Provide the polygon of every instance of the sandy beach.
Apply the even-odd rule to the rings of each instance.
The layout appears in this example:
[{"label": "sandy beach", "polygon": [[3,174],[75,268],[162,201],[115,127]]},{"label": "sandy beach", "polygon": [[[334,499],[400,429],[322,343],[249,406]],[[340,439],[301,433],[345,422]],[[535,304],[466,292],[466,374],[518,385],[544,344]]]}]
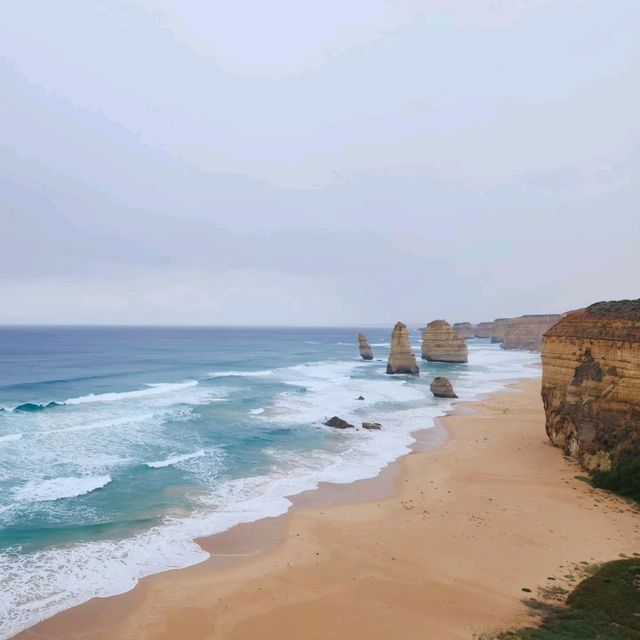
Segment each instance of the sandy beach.
[{"label": "sandy beach", "polygon": [[553,585],[569,589],[576,584],[585,563],[597,563],[640,552],[640,515],[628,502],[590,487],[578,466],[548,443],[539,391],[540,380],[528,379],[478,402],[458,405],[460,412],[442,419],[442,425],[422,433],[415,452],[387,468],[378,478],[343,486],[328,486],[298,497],[295,506],[286,516],[236,528],[224,534],[201,541],[216,557],[195,567],[151,576],[125,595],[91,601],[60,614],[16,636],[21,639],[155,639],[295,640],[310,639],[469,639],[533,620],[523,600]]}]

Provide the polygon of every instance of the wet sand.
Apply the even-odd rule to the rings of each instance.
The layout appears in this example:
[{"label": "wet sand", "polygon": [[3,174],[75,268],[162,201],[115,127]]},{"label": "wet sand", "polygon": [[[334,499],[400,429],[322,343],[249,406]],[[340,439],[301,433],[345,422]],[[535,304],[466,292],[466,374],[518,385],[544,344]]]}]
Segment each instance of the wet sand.
[{"label": "wet sand", "polygon": [[521,381],[508,390],[462,406],[462,410],[443,419],[437,428],[420,432],[416,451],[386,468],[377,478],[344,485],[328,485],[295,498],[295,507],[284,516],[236,527],[225,533],[199,541],[214,557],[201,565],[147,577],[132,591],[115,597],[94,600],[64,612],[15,636],[23,640],[215,639],[234,640],[298,640],[467,639],[532,620],[523,600],[550,585],[571,589],[585,564],[606,561],[640,552],[640,515],[632,505],[603,491],[595,490],[580,478],[582,471],[547,442],[538,378]]}]

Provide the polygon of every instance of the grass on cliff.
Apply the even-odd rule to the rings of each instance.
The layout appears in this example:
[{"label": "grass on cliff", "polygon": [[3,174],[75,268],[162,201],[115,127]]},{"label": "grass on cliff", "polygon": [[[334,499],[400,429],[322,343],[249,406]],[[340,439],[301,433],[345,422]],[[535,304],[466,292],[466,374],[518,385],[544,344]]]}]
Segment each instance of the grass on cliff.
[{"label": "grass on cliff", "polygon": [[634,457],[624,461],[612,470],[604,472],[602,471],[594,472],[591,478],[593,485],[598,488],[606,489],[640,502],[640,457]]},{"label": "grass on cliff", "polygon": [[537,609],[546,608],[547,612],[539,626],[505,632],[497,636],[497,640],[640,640],[640,558],[612,561],[603,565],[595,574],[581,582],[569,596],[565,607],[541,607],[539,602],[532,601],[532,607]]}]

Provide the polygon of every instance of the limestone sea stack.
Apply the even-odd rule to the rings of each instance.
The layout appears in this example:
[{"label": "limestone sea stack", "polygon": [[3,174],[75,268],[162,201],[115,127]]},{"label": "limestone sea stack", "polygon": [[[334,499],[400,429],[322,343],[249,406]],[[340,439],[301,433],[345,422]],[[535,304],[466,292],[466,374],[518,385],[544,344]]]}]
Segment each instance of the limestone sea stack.
[{"label": "limestone sea stack", "polygon": [[468,361],[468,351],[467,346],[463,338],[453,329],[449,323],[444,320],[434,320],[428,324],[422,335],[422,359],[429,361],[456,363],[464,363]]},{"label": "limestone sea stack", "polygon": [[391,348],[386,371],[387,374],[406,374],[419,375],[419,369],[413,352],[410,344],[407,326],[401,322],[397,322],[393,330],[391,338]]},{"label": "limestone sea stack", "polygon": [[504,339],[501,345],[503,349],[517,349],[535,351],[540,351],[542,344],[542,338],[545,332],[558,322],[561,318],[561,314],[548,314],[546,315],[527,315],[511,319],[506,323],[504,331]]},{"label": "limestone sea stack", "polygon": [[462,322],[458,323],[453,323],[453,329],[464,339],[470,339],[475,338],[475,327],[469,322]]},{"label": "limestone sea stack", "polygon": [[359,350],[361,357],[365,360],[373,360],[373,354],[366,335],[362,333],[358,333]]},{"label": "limestone sea stack", "polygon": [[455,394],[452,384],[448,378],[444,377],[435,377],[430,386],[430,389],[434,396],[438,398],[455,398],[459,397]]},{"label": "limestone sea stack", "polygon": [[500,343],[504,342],[505,332],[507,323],[511,319],[507,318],[497,318],[492,322],[491,339],[491,343]]},{"label": "limestone sea stack", "polygon": [[493,322],[481,322],[476,325],[475,332],[475,337],[480,338],[491,338],[492,336]]},{"label": "limestone sea stack", "polygon": [[601,302],[567,314],[545,333],[542,344],[542,396],[546,417],[546,431],[551,442],[562,449],[564,453],[578,459],[588,470],[608,471],[627,461],[640,460],[640,299],[615,302]]}]

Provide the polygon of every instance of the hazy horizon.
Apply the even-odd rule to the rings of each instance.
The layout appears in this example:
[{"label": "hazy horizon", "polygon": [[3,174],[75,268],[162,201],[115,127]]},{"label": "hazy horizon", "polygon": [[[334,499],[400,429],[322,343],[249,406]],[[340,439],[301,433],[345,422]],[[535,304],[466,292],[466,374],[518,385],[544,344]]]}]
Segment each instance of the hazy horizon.
[{"label": "hazy horizon", "polygon": [[637,298],[640,267],[640,4],[630,1],[554,0],[508,3],[491,0],[377,0],[305,5],[288,0],[270,3],[236,2],[233,6],[163,0],[26,2],[6,6],[0,33],[1,120],[0,325],[74,325],[391,327],[399,319],[416,328],[435,318],[473,322],[528,314],[564,312],[602,300]]}]

